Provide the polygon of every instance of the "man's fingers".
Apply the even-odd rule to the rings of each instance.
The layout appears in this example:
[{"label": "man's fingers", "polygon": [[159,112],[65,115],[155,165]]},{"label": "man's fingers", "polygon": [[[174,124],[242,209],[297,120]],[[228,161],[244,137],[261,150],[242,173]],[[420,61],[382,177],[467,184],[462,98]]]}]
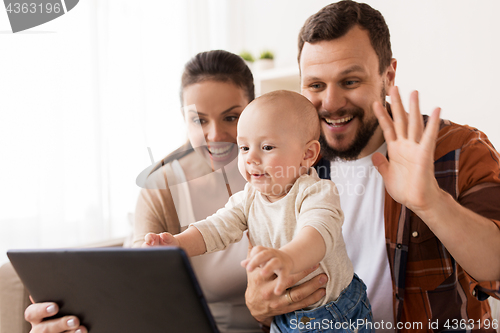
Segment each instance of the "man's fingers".
[{"label": "man's fingers", "polygon": [[421,144],[428,149],[435,150],[435,144],[438,135],[440,123],[440,114],[441,108],[436,108],[431,115],[428,120],[424,133],[422,137]]},{"label": "man's fingers", "polygon": [[255,270],[252,272],[247,272],[248,285],[255,285],[260,287],[253,290],[257,292],[262,295],[267,301],[270,297],[274,296],[273,292],[275,285],[275,277],[270,280],[265,278],[260,274],[260,270]]},{"label": "man's fingers", "polygon": [[423,119],[420,112],[419,102],[418,91],[413,91],[410,97],[410,110],[408,134],[408,138],[418,143],[421,139],[424,127]]},{"label": "man's fingers", "polygon": [[297,310],[311,305],[320,300],[326,293],[324,288],[328,279],[327,278],[326,274],[321,274],[302,284],[295,287],[291,288],[289,293],[290,297],[293,302],[294,303],[290,304],[287,296],[285,295],[282,297],[284,304],[289,304],[288,312]]},{"label": "man's fingers", "polygon": [[[285,290],[293,286],[302,279],[307,276],[306,271],[301,272],[293,274],[282,275],[280,279],[280,281],[282,285],[281,289]],[[275,292],[278,280],[277,281],[277,276],[272,270],[269,274],[265,274],[261,269],[260,273],[260,277],[261,276],[263,280],[275,280],[275,283],[272,292],[273,293],[277,294],[275,295],[279,295],[283,292],[277,293]]]},{"label": "man's fingers", "polygon": [[390,92],[389,94],[391,98],[391,107],[395,130],[397,137],[407,138],[408,119],[406,118],[408,117],[404,109],[399,92],[398,88],[395,86],[390,88]]},{"label": "man's fingers", "polygon": [[290,297],[292,298],[293,302],[293,303],[289,305],[289,311],[287,312],[290,312],[302,309],[311,305],[317,302],[323,298],[326,294],[326,290],[323,288],[317,290],[308,296],[302,299],[297,301],[293,295],[292,297],[292,292],[290,292]]},{"label": "man's fingers", "polygon": [[320,274],[312,279],[292,288],[291,289],[290,295],[294,301],[294,302],[298,302],[302,300],[319,288],[321,288],[325,286],[328,279],[325,273]]},{"label": "man's fingers", "polygon": [[290,275],[288,278],[287,288],[289,288],[293,286],[308,275],[313,272],[317,269],[319,268],[319,264],[316,265],[308,269],[298,273]]},{"label": "man's fingers", "polygon": [[424,121],[420,112],[420,103],[418,99],[418,91],[415,90],[411,93],[410,98],[410,122],[408,126],[408,139],[409,139],[418,143],[422,137],[422,134],[424,130]]},{"label": "man's fingers", "polygon": [[383,132],[384,137],[387,142],[391,141],[395,141],[397,138],[396,133],[394,129],[394,124],[387,111],[378,101],[373,104],[373,109],[376,117],[377,117],[379,124]]},{"label": "man's fingers", "polygon": [[[248,279],[247,289],[245,295],[246,303],[252,314],[258,321],[263,322],[270,323],[272,316],[289,312],[310,306],[320,300],[325,294],[325,285],[327,281],[327,274],[321,274],[306,282],[296,287],[290,289],[290,296],[293,301],[291,305],[286,294],[277,296],[274,292],[276,285],[276,279],[266,280],[262,277],[258,269],[253,272],[247,273]],[[284,285],[290,287],[317,268],[317,266],[299,274],[295,274],[286,278]]]},{"label": "man's fingers", "polygon": [[315,271],[319,268],[319,264],[317,264],[307,269],[302,272],[306,276]]},{"label": "man's fingers", "polygon": [[282,276],[278,276],[277,281],[277,283],[274,292],[276,295],[280,295],[284,294],[287,290],[287,284],[285,280]]}]

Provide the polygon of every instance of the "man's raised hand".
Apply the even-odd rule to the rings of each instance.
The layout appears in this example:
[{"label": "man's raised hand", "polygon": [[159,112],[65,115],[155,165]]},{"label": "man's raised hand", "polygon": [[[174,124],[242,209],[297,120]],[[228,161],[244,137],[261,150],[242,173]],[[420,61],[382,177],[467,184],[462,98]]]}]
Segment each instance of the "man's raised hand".
[{"label": "man's raised hand", "polygon": [[391,87],[389,93],[391,100],[392,119],[385,108],[378,102],[374,103],[373,108],[384,135],[387,146],[389,159],[379,153],[375,153],[372,158],[373,163],[382,176],[387,190],[393,199],[409,208],[418,215],[430,207],[440,190],[434,175],[434,153],[439,127],[440,108],[435,109],[429,119],[425,128],[420,111],[417,91],[412,92],[410,99],[410,114],[405,112],[397,87]]}]

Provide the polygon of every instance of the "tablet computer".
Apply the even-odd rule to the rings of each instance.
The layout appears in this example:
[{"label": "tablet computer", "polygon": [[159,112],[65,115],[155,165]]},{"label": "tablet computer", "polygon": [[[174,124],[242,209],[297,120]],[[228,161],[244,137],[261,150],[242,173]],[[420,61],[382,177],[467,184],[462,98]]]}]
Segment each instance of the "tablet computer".
[{"label": "tablet computer", "polygon": [[218,331],[205,299],[186,255],[182,249],[170,247],[155,247],[138,249],[116,248],[69,249],[41,250],[9,250],[7,254],[13,266],[34,300],[38,302],[54,301],[59,305],[60,311],[57,316],[72,314],[78,316],[82,324],[88,328],[90,333],[109,333],[176,332],[202,332],[213,333]]}]

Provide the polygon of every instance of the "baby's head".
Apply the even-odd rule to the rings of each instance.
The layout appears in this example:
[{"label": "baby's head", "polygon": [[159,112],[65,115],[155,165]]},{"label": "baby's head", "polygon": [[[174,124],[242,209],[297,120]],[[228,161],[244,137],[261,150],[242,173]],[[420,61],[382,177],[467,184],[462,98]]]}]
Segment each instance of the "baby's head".
[{"label": "baby's head", "polygon": [[237,128],[237,141],[239,149],[238,164],[240,172],[244,178],[271,201],[275,201],[286,195],[293,185],[298,177],[307,172],[317,158],[320,150],[320,146],[318,141],[320,134],[320,126],[318,114],[309,100],[300,94],[290,91],[280,90],[263,95],[250,103],[241,114]]}]

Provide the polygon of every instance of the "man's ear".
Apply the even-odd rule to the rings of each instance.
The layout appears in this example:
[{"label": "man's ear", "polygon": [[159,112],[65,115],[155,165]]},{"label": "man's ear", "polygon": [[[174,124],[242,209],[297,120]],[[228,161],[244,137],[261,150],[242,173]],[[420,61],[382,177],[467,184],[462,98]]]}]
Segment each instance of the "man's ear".
[{"label": "man's ear", "polygon": [[390,87],[395,85],[395,80],[397,64],[397,60],[394,58],[392,58],[390,64],[387,68],[386,72],[385,76],[386,74],[386,87],[385,87],[388,94],[388,92]]},{"label": "man's ear", "polygon": [[312,166],[317,159],[320,152],[320,144],[318,140],[310,140],[306,145],[304,155],[300,165],[308,168]]}]

